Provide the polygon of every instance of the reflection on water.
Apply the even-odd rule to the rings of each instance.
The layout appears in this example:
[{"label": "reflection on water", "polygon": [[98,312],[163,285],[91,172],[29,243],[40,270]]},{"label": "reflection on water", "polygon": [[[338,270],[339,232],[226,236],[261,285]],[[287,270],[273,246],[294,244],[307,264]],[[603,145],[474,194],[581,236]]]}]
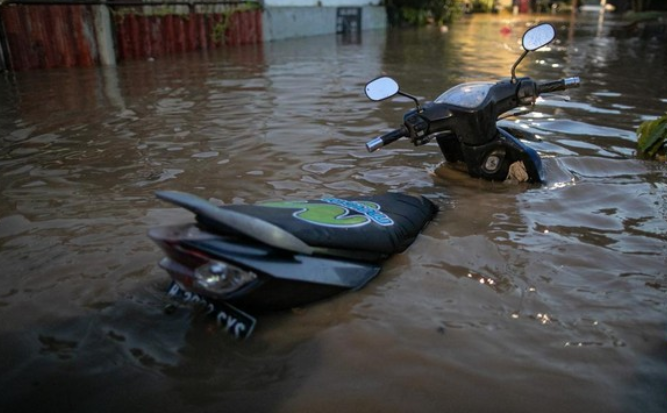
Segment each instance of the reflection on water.
[{"label": "reflection on water", "polygon": [[[623,33],[618,20],[554,21],[560,36],[553,46],[529,56],[518,73],[546,79],[579,75],[583,86],[569,93],[573,100],[546,100],[512,126],[536,132],[551,182],[536,188],[478,181],[452,170],[433,174],[441,159],[435,144],[415,149],[404,142],[369,155],[362,144],[379,132],[394,127],[412,103],[399,99],[378,104],[364,100],[362,84],[383,72],[395,76],[405,90],[429,100],[459,82],[505,77],[518,53],[525,21],[474,19],[455,24],[446,33],[433,29],[364,33],[361,44],[345,44],[326,36],[171,58],[153,62],[128,62],[116,68],[57,70],[6,75],[0,86],[0,259],[4,267],[0,282],[1,411],[118,411],[137,406],[150,411],[414,411],[555,411],[654,412],[667,410],[666,320],[667,193],[665,165],[634,159],[634,130],[641,121],[663,114],[667,98],[665,44]],[[190,215],[153,199],[157,189],[185,190],[226,203],[395,191],[421,193],[439,203],[443,211],[408,251],[390,259],[379,277],[363,290],[291,313],[266,316],[251,341],[239,344],[218,332],[203,315],[186,307],[164,314],[166,275],[155,266],[160,254],[144,235],[149,227],[189,219]]]}]

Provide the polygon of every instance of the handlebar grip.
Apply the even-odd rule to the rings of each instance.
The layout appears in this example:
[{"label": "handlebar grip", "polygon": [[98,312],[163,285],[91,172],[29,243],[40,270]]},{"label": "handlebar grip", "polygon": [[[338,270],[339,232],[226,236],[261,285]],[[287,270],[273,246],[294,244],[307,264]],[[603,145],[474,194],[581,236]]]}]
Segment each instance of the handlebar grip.
[{"label": "handlebar grip", "polygon": [[377,137],[366,143],[366,147],[369,152],[373,152],[407,135],[407,130],[403,127],[402,127],[385,134]]},{"label": "handlebar grip", "polygon": [[537,91],[538,95],[551,92],[560,91],[580,86],[580,77],[572,77],[570,78],[566,78],[554,81],[550,81],[538,83],[537,87]]}]

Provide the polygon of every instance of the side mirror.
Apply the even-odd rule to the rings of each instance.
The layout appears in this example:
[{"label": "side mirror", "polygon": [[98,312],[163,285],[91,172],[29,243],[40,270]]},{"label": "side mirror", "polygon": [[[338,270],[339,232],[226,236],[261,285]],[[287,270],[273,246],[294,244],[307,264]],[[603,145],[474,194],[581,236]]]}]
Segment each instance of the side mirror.
[{"label": "side mirror", "polygon": [[393,79],[389,77],[384,76],[375,79],[366,84],[365,89],[365,93],[367,97],[371,100],[376,101],[381,101],[389,98],[399,93],[399,86],[397,82]]},{"label": "side mirror", "polygon": [[555,39],[556,31],[552,25],[547,23],[542,23],[527,30],[522,37],[522,44],[524,51],[511,68],[511,80],[514,84],[516,80],[516,68],[529,52],[534,51],[543,47],[550,43]]},{"label": "side mirror", "polygon": [[556,32],[552,24],[544,23],[533,27],[526,31],[523,36],[522,41],[523,48],[528,51],[534,51],[545,46],[553,41],[556,35]]}]

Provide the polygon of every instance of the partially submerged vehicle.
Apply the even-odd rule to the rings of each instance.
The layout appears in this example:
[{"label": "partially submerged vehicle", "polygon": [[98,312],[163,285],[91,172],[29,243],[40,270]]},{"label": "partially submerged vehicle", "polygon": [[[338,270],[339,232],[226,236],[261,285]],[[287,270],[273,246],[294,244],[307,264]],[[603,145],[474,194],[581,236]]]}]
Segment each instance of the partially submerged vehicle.
[{"label": "partially submerged vehicle", "polygon": [[[195,195],[174,191],[159,191],[157,198],[193,212],[194,222],[150,229],[149,236],[164,250],[166,257],[159,262],[172,278],[170,296],[203,303],[225,329],[237,337],[248,337],[256,324],[255,314],[301,306],[330,297],[343,291],[359,289],[380,273],[382,263],[387,257],[406,250],[437,212],[436,206],[425,198],[396,193],[340,199],[327,197],[319,199],[264,202],[256,205],[239,205],[217,206]],[[464,83],[446,91],[430,103],[423,105],[413,96],[401,91],[397,82],[386,76],[370,81],[365,88],[366,95],[375,102],[397,95],[407,96],[415,101],[417,107],[405,113],[401,126],[370,141],[366,146],[369,151],[374,151],[401,138],[407,138],[415,145],[422,145],[435,139],[448,163],[463,165],[471,176],[491,180],[506,180],[514,167],[522,170],[526,181],[538,184],[545,180],[539,154],[506,128],[496,125],[503,114],[532,103],[542,94],[578,86],[578,78],[542,81],[516,76],[515,68],[528,53],[546,45],[555,38],[555,30],[551,25],[543,24],[529,29],[523,36],[524,52],[512,68],[511,78],[493,82]]]}]

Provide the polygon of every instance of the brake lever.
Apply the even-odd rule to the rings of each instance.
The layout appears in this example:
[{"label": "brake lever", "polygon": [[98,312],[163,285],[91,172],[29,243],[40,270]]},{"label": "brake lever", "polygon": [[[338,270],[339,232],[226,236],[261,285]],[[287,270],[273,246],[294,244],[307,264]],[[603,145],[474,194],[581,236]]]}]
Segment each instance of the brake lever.
[{"label": "brake lever", "polygon": [[571,97],[568,95],[557,93],[544,93],[538,97],[538,100],[542,100],[565,101],[570,101]]},{"label": "brake lever", "polygon": [[523,107],[507,112],[503,114],[498,117],[498,120],[502,120],[511,117],[515,117],[525,115],[533,111],[534,105],[529,106],[531,107]]},{"label": "brake lever", "polygon": [[502,120],[509,117],[513,117],[525,115],[533,111],[536,104],[540,101],[549,101],[547,100],[556,101],[562,101],[569,102],[572,98],[568,95],[557,93],[544,93],[538,97],[529,107],[521,107],[503,114],[497,120]]},{"label": "brake lever", "polygon": [[425,135],[415,138],[411,140],[414,146],[419,146],[424,145],[430,142],[438,133],[432,133],[434,134]]}]

